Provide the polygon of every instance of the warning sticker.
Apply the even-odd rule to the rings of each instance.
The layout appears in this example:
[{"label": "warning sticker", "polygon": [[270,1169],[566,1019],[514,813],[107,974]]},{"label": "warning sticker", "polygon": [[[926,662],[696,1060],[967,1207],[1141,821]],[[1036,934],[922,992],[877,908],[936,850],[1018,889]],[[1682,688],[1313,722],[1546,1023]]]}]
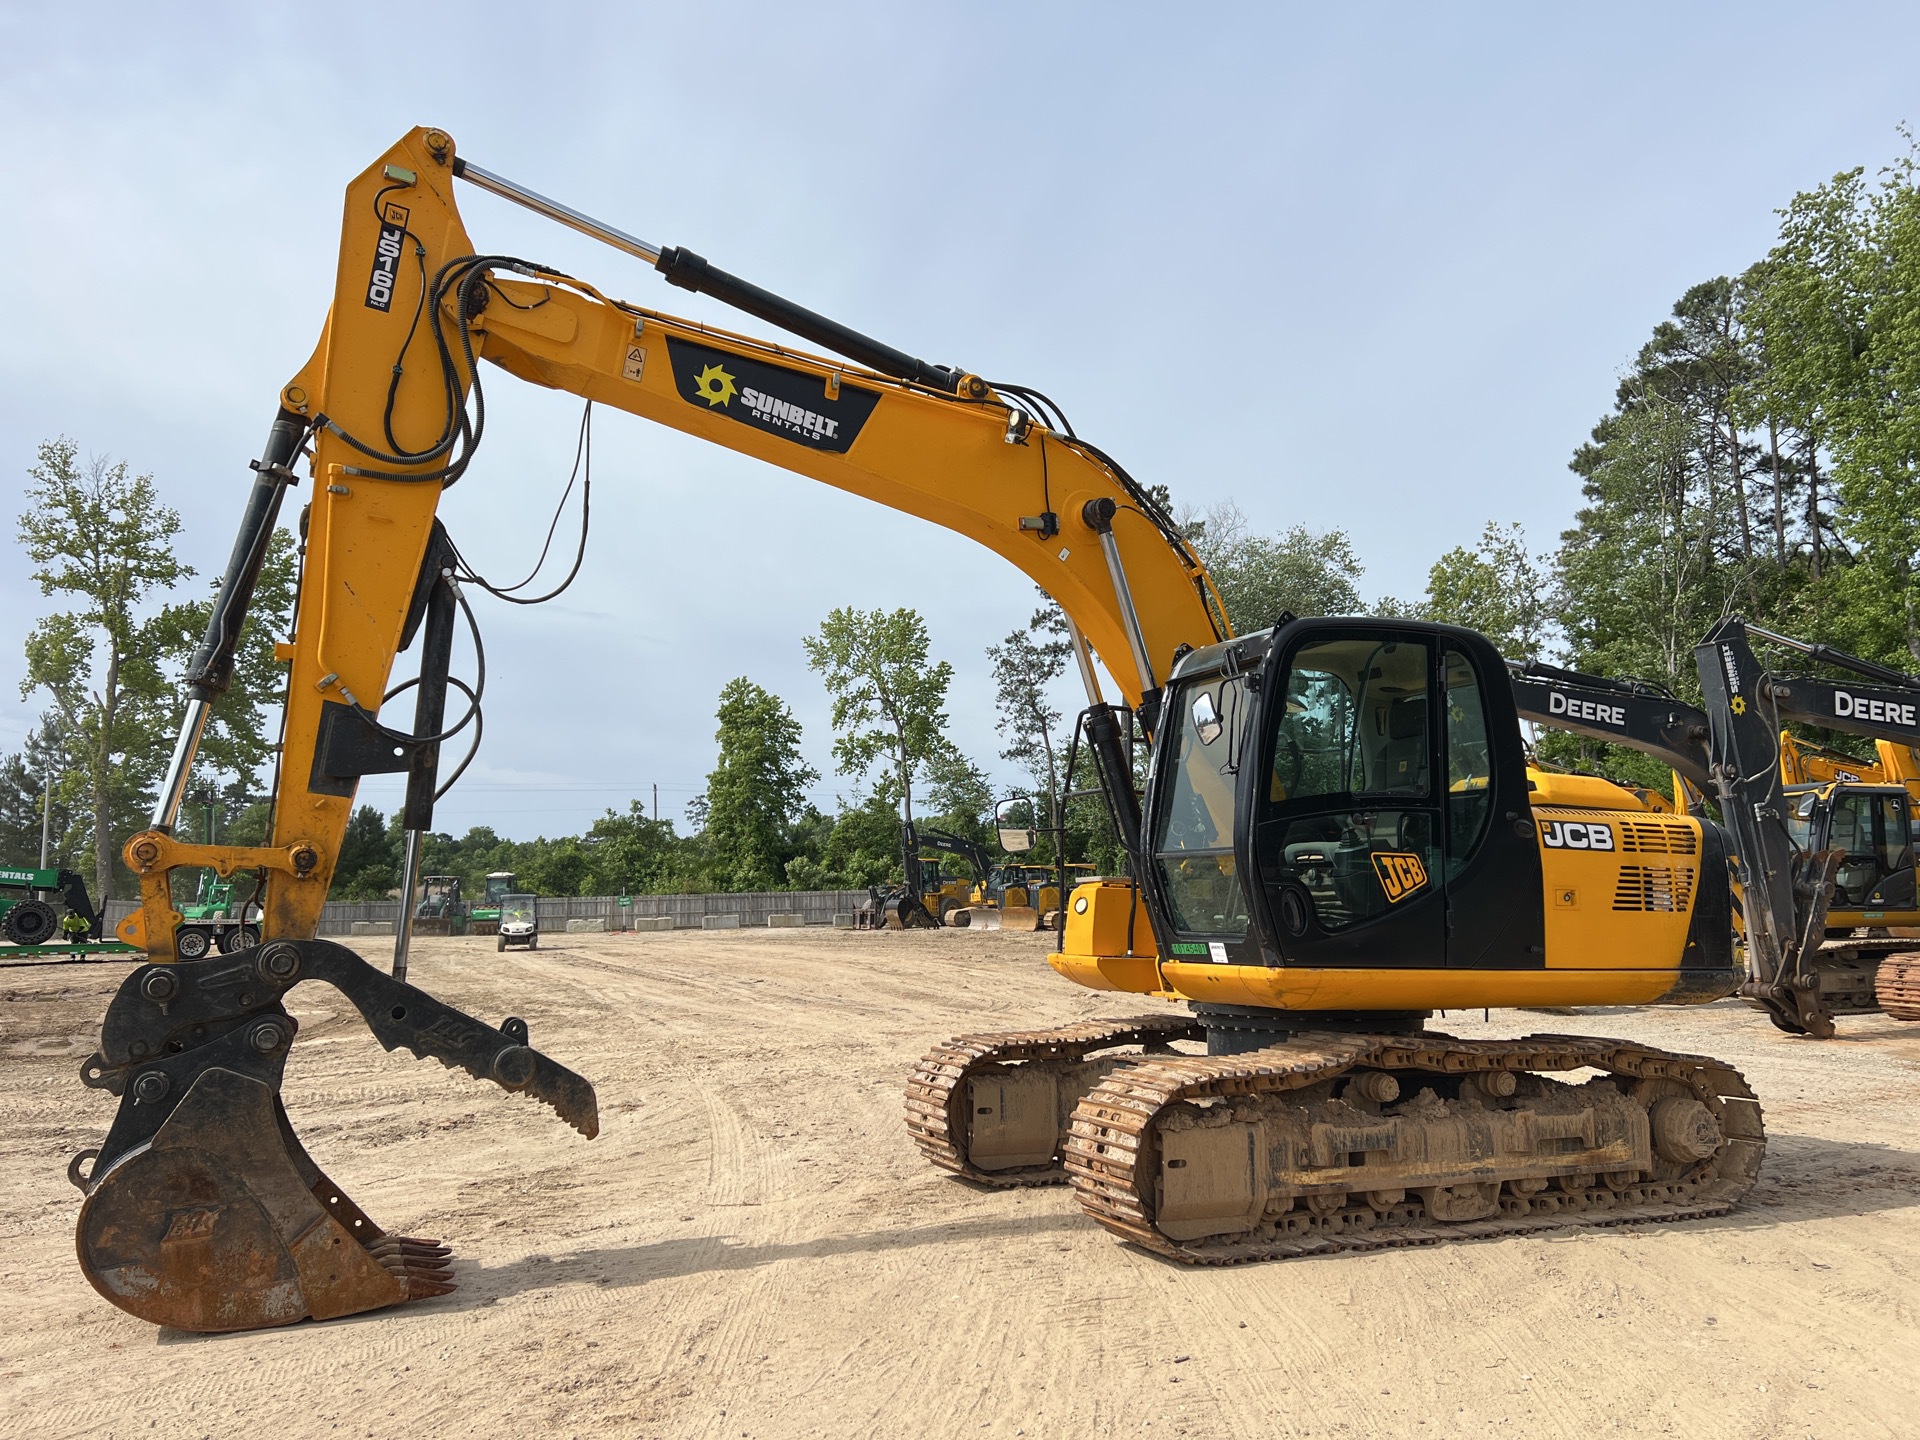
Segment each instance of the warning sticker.
[{"label": "warning sticker", "polygon": [[623,361],[622,372],[623,377],[631,381],[638,382],[643,378],[647,352],[643,347],[636,345],[629,345]]}]

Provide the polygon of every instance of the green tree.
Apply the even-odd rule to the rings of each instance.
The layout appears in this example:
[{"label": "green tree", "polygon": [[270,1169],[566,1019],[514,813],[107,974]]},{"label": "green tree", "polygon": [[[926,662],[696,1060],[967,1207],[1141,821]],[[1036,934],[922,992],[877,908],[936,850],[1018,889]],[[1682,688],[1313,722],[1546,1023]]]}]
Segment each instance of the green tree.
[{"label": "green tree", "polygon": [[182,527],[177,513],[161,503],[151,475],[132,476],[126,463],[94,458],[82,464],[72,441],[62,438],[40,445],[18,530],[43,595],[67,597],[73,605],[37,621],[28,637],[22,695],[46,691],[66,745],[64,786],[90,820],[88,843],[97,896],[112,894],[119,837],[140,824],[139,814],[166,762],[176,719],[166,663],[189,645],[191,614],[182,606],[147,607],[149,600],[194,574],[177,556],[172,542]]},{"label": "green tree", "polygon": [[355,901],[384,899],[399,883],[401,854],[397,837],[373,805],[361,805],[353,813],[344,832],[329,895],[335,899]]},{"label": "green tree", "polygon": [[742,676],[724,686],[717,708],[719,755],[704,793],[708,860],[714,875],[727,890],[766,890],[783,883],[787,861],[792,858],[793,828],[807,809],[807,789],[819,776],[800,754],[801,726],[781,699]]},{"label": "green tree", "polygon": [[1740,400],[1756,374],[1754,348],[1743,317],[1740,290],[1722,277],[1690,287],[1644,345],[1617,389],[1613,413],[1602,418],[1570,462],[1586,499],[1556,556],[1558,606],[1570,656],[1579,667],[1655,680],[1686,695],[1694,689],[1692,647],[1715,621],[1736,611],[1777,622],[1805,578],[1797,562],[1781,567],[1773,555],[1798,546],[1769,546],[1755,520],[1758,499],[1780,476],[1761,457],[1750,412]]},{"label": "green tree", "polygon": [[589,893],[592,862],[589,852],[576,837],[565,837],[549,842],[542,836],[532,847],[533,853],[522,860],[517,869],[521,885],[529,894],[569,897]]},{"label": "green tree", "polygon": [[[232,687],[214,706],[200,744],[195,774],[224,789],[229,811],[243,807],[274,752],[276,741],[270,727],[284,695],[287,666],[273,658],[275,641],[290,634],[298,577],[298,563],[292,534],[282,528],[270,536],[235,663]],[[212,604],[208,600],[183,607],[183,619],[195,641],[202,635]]]},{"label": "green tree", "polygon": [[[38,864],[47,778],[58,775],[63,761],[63,747],[45,722],[29,734],[21,750],[0,760],[0,865],[27,866]],[[66,788],[56,783],[51,796],[48,866],[74,869],[84,851],[84,816],[74,811]]]},{"label": "green tree", "polygon": [[[923,618],[910,609],[864,611],[844,606],[831,612],[816,634],[803,640],[810,667],[821,674],[832,700],[831,722],[836,732],[834,751],[840,773],[863,779],[880,770],[875,794],[898,799],[900,820],[913,822],[913,775],[942,747],[947,719],[944,708],[953,673],[949,662],[930,663],[930,642]],[[894,850],[901,850],[902,838],[896,833]]]},{"label": "green tree", "polygon": [[1229,501],[1187,519],[1184,527],[1195,552],[1209,570],[1236,633],[1271,627],[1284,609],[1302,616],[1356,615],[1364,609],[1355,582],[1364,571],[1345,531],[1316,532],[1297,524],[1271,536],[1253,533],[1245,516]]},{"label": "green tree", "polygon": [[[1818,458],[1824,453],[1837,499],[1838,529],[1850,563],[1831,589],[1843,612],[1832,626],[1851,647],[1909,666],[1920,657],[1920,508],[1913,503],[1913,484],[1920,471],[1920,418],[1912,399],[1920,390],[1920,203],[1913,136],[1904,133],[1909,149],[1871,184],[1858,168],[1796,197],[1783,212],[1779,242],[1746,277],[1748,315],[1765,363],[1747,390],[1754,406],[1805,435],[1810,509],[1817,513]],[[1815,578],[1824,579],[1818,522],[1810,524]]]},{"label": "green tree", "polygon": [[994,795],[991,783],[983,770],[955,746],[946,743],[923,765],[927,816],[943,828],[978,843],[986,844],[991,832],[990,818],[994,807]]},{"label": "green tree", "polygon": [[823,854],[819,883],[807,889],[827,885],[858,889],[881,883],[898,883],[905,879],[899,814],[889,794],[876,790],[843,809],[835,820]]},{"label": "green tree", "polygon": [[[1061,677],[1073,655],[1073,647],[1058,607],[1047,606],[1035,613],[1027,629],[1011,632],[1003,641],[986,649],[995,685],[996,729],[1004,742],[1000,757],[1019,763],[1029,775],[1040,804],[1040,822],[1051,832],[1058,831],[1062,823],[1063,773],[1070,736],[1062,732],[1063,712],[1050,700],[1050,689]],[[1046,851],[1051,854],[1051,834]]]},{"label": "green tree", "polygon": [[640,801],[634,800],[623,815],[610,809],[594,822],[583,842],[589,851],[589,892],[607,894],[658,893],[675,889],[686,868],[689,844],[675,834],[673,823],[650,818]]},{"label": "green tree", "polygon": [[1529,553],[1523,528],[1517,523],[1503,527],[1489,520],[1475,548],[1456,547],[1445,554],[1430,568],[1425,601],[1419,612],[1425,619],[1467,627],[1485,634],[1508,659],[1533,661],[1543,658],[1551,616],[1549,558]]}]

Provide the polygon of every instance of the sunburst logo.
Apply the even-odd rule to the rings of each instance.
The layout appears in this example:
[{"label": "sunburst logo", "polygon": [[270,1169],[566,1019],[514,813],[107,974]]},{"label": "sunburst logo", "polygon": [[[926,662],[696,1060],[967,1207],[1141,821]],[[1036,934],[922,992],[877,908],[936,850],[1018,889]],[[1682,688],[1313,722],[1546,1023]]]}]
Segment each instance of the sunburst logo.
[{"label": "sunburst logo", "polygon": [[718,363],[707,366],[696,376],[695,387],[698,395],[711,406],[727,406],[737,392],[735,379]]},{"label": "sunburst logo", "polygon": [[1747,705],[1743,696],[1735,695],[1730,701],[1730,708],[1735,715],[1743,715],[1746,711]]}]

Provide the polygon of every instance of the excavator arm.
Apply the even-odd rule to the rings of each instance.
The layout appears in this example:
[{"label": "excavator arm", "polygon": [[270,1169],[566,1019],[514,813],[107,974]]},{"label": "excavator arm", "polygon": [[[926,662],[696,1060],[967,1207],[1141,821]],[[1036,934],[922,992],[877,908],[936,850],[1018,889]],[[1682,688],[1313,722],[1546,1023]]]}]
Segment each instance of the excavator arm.
[{"label": "excavator arm", "polygon": [[[629,412],[953,529],[1007,558],[1063,607],[1086,675],[1096,652],[1144,726],[1154,728],[1160,687],[1179,655],[1230,633],[1204,570],[1160,505],[1038,393],[916,359],[719,270],[687,250],[654,247],[460,160],[444,131],[416,129],[348,186],[333,304],[312,358],[283,388],[206,634],[187,672],[188,707],[149,827],[125,846],[143,903],[118,931],[150,957],[115,997],[85,1079],[121,1097],[121,1112],[102,1148],[69,1169],[84,1194],[79,1253],[89,1280],[112,1302],[153,1322],[199,1329],[242,1329],[367,1310],[451,1288],[444,1247],[382,1232],[306,1156],[279,1105],[280,1073],[297,1027],[280,999],[300,979],[321,978],[346,994],[388,1049],[404,1047],[546,1103],[589,1137],[598,1127],[592,1086],[530,1047],[524,1021],[488,1026],[404,983],[409,905],[403,905],[392,978],[315,934],[360,779],[369,774],[407,773],[405,890],[439,790],[440,749],[477,724],[480,693],[447,673],[469,575],[439,514],[442,495],[463,477],[485,433],[483,359],[518,378]],[[172,833],[203,727],[225,690],[267,543],[303,467],[309,477],[294,633],[276,652],[290,667],[270,841],[254,847],[191,844]],[[538,262],[475,251],[453,196],[459,177],[648,261],[672,284],[711,295],[843,357],[825,357],[629,305]],[[178,963],[170,872],[186,866],[264,874],[262,946],[239,956]],[[1132,787],[1115,706],[1103,711],[1106,769]],[[419,640],[419,678],[391,687],[395,657]],[[388,701],[414,689],[411,726],[394,724]],[[725,554],[725,507],[716,507],[706,544]],[[1138,812],[1118,816],[1123,835],[1138,840]]]},{"label": "excavator arm", "polygon": [[[1782,786],[1779,739],[1784,722],[1797,721],[1908,747],[1920,742],[1920,679],[1826,646],[1802,642],[1733,617],[1718,624],[1695,651],[1712,730],[1713,787],[1740,856],[1750,978],[1742,993],[1763,1003],[1781,1026],[1824,1037],[1833,1034],[1833,1016],[1822,1001],[1818,961],[1838,868],[1846,856],[1842,849],[1800,850],[1787,827],[1788,798]],[[1752,649],[1750,635],[1794,651],[1813,661],[1851,670],[1859,679],[1837,681],[1811,676],[1782,676],[1764,666]]]},{"label": "excavator arm", "polygon": [[906,847],[913,854],[931,850],[956,856],[968,866],[970,877],[975,883],[986,884],[992,865],[991,858],[983,847],[967,838],[947,831],[929,827],[914,825],[907,828]]},{"label": "excavator arm", "polygon": [[1609,679],[1541,664],[1510,662],[1510,679],[1520,719],[1636,750],[1666,763],[1681,778],[1699,788],[1709,783],[1708,719],[1703,712],[1659,688],[1638,681]]}]

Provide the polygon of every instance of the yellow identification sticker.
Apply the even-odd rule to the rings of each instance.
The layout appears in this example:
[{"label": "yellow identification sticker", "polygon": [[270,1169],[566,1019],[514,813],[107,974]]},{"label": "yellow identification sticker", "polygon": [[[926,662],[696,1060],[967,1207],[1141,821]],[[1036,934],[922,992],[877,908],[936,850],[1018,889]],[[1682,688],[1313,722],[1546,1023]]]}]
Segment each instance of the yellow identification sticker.
[{"label": "yellow identification sticker", "polygon": [[1396,903],[1426,886],[1428,882],[1428,875],[1419,856],[1411,853],[1375,852],[1371,858],[1389,902]]}]

